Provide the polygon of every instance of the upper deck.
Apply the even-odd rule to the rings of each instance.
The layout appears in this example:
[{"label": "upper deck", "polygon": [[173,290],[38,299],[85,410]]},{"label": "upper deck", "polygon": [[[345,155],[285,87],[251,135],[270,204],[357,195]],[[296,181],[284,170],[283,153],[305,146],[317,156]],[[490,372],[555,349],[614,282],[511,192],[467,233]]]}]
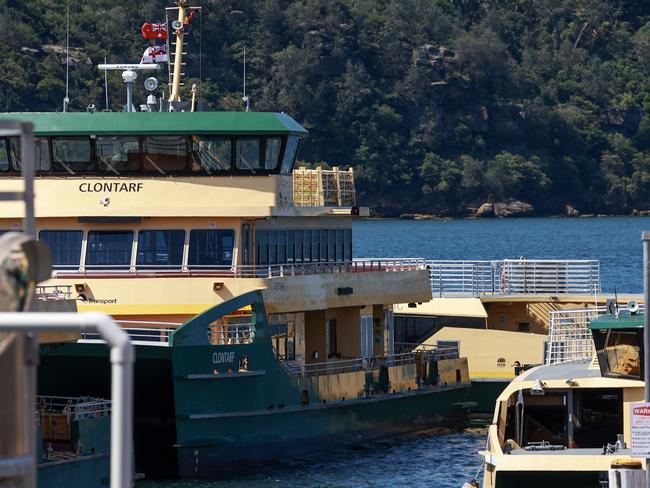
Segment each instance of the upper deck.
[{"label": "upper deck", "polygon": [[[39,217],[100,216],[110,217],[121,216],[143,217],[156,216],[229,216],[254,217],[336,214],[350,215],[355,202],[352,173],[321,171],[314,175],[293,169],[299,147],[307,131],[288,115],[282,113],[218,112],[103,113],[23,113],[1,114],[2,119],[32,121],[36,138],[36,212]],[[20,188],[21,155],[17,138],[0,138],[0,184],[6,191],[14,191]],[[22,208],[16,204],[3,207],[1,217],[15,218],[22,214]]]}]

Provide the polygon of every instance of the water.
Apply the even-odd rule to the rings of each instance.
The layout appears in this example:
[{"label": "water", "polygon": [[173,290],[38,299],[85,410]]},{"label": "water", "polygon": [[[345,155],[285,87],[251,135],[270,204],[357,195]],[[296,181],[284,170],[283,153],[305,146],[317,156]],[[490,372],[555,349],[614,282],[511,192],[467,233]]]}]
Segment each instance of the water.
[{"label": "water", "polygon": [[[597,259],[601,261],[602,291],[611,292],[616,288],[619,292],[642,293],[642,254],[641,231],[650,229],[650,218],[619,217],[615,218],[485,220],[467,221],[416,221],[394,220],[360,221],[354,225],[354,255],[360,257],[420,257],[434,259],[477,259],[486,260],[521,257],[545,259]],[[432,432],[413,438],[372,445],[366,450],[344,450],[301,459],[292,458],[261,468],[257,467],[216,482],[138,482],[138,488],[242,488],[299,486],[303,488],[327,487],[331,488],[395,486],[457,488],[476,474],[481,462],[477,451],[484,448],[487,431],[483,428],[442,433]]]}]

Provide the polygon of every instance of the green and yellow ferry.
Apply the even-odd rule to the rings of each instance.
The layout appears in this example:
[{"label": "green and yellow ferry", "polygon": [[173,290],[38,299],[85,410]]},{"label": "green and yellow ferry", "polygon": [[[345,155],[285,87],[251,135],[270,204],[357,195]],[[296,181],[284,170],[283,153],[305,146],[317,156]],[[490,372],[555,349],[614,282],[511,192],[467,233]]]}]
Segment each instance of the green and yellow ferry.
[{"label": "green and yellow ferry", "polygon": [[[136,470],[151,475],[170,475],[179,470],[183,477],[211,477],[230,465],[371,439],[462,418],[469,389],[467,363],[453,346],[401,353],[395,352],[393,306],[398,303],[425,302],[431,298],[429,273],[423,260],[352,260],[352,220],[368,215],[368,209],[357,206],[353,171],[294,168],[296,153],[307,131],[286,114],[242,112],[167,112],[99,113],[20,113],[0,116],[33,122],[36,139],[35,203],[38,237],[50,246],[54,262],[53,278],[41,284],[40,293],[57,293],[76,300],[79,311],[98,310],[110,314],[129,331],[136,347],[135,418]],[[84,335],[80,340],[44,345],[39,388],[42,395],[109,397],[105,347],[96,336]],[[0,138],[0,191],[12,191],[21,185],[19,143],[11,138]],[[18,203],[1,207],[0,230],[18,229],[23,210]]]}]

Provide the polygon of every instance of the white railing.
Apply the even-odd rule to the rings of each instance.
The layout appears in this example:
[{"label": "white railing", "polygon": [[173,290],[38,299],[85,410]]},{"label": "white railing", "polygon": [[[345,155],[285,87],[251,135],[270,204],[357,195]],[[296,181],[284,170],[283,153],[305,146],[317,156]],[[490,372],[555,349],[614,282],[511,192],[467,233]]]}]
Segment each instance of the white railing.
[{"label": "white railing", "polygon": [[60,300],[72,299],[72,285],[39,285],[35,287],[34,298],[39,301]]},{"label": "white railing", "polygon": [[426,268],[426,260],[417,258],[401,258],[379,259],[356,259],[347,261],[290,263],[262,265],[225,265],[195,266],[189,267],[149,266],[145,269],[132,268],[118,269],[114,266],[96,266],[73,270],[67,269],[54,271],[54,278],[99,277],[123,277],[136,278],[177,277],[181,276],[190,277],[203,276],[214,277],[253,278],[265,278],[335,273],[400,271]]},{"label": "white railing", "polygon": [[320,168],[308,169],[301,167],[293,171],[293,204],[297,207],[352,207],[356,205],[356,194],[354,182],[354,174],[352,168],[347,171],[342,171],[335,167],[331,170],[324,170]]},{"label": "white railing", "polygon": [[254,337],[254,323],[228,323],[215,325],[207,329],[208,339],[212,345],[248,344],[252,342]]},{"label": "white railing", "polygon": [[474,296],[490,295],[551,294],[557,295],[568,294],[592,294],[600,292],[600,266],[598,260],[530,260],[526,259],[516,260],[508,260],[482,261],[427,260],[427,266],[430,273],[433,296],[469,295]]},{"label": "white railing", "polygon": [[38,417],[42,413],[65,413],[72,420],[77,420],[85,418],[95,418],[110,415],[111,411],[111,401],[103,399],[90,397],[74,397],[52,396],[36,396],[36,409]]},{"label": "white railing", "polygon": [[[590,321],[605,313],[607,307],[602,306],[585,309],[573,310],[562,310],[550,312],[549,332],[546,350],[545,364],[550,365],[570,361],[593,358],[595,351],[592,335],[589,325]],[[620,310],[626,310],[626,307],[620,307]],[[639,308],[643,311],[643,305]]]},{"label": "white railing", "polygon": [[[170,322],[142,321],[116,321],[128,335],[133,343],[160,345],[167,345],[169,342],[169,336],[174,330],[182,325],[182,323]],[[103,341],[97,332],[82,332],[81,336],[81,340],[98,341]]]}]

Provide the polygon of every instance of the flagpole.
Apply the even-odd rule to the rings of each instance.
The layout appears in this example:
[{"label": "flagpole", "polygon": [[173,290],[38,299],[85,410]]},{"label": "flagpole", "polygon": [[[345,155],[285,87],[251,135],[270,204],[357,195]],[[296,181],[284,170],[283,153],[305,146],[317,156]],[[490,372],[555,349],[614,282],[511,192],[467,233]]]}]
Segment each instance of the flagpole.
[{"label": "flagpole", "polygon": [[183,52],[183,46],[184,34],[183,30],[185,15],[185,11],[187,6],[187,2],[183,0],[179,0],[178,4],[179,8],[178,16],[178,20],[181,24],[181,28],[175,30],[176,37],[176,41],[174,62],[173,79],[171,93],[168,102],[172,103],[181,101],[179,91]]}]

